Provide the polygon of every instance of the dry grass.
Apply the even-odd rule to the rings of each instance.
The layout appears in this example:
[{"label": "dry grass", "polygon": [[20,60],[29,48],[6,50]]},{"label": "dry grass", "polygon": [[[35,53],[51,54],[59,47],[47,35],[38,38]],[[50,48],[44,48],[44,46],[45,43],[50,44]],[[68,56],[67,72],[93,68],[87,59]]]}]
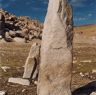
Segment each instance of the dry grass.
[{"label": "dry grass", "polygon": [[92,32],[96,31],[96,25],[87,25],[83,26],[75,27],[74,30],[76,32],[89,32],[87,31]]}]

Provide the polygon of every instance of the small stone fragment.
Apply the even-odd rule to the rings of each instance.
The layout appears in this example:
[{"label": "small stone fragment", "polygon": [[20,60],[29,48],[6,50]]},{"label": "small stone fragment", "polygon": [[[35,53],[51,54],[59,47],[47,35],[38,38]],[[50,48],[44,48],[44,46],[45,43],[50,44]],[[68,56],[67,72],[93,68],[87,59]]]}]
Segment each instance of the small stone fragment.
[{"label": "small stone fragment", "polygon": [[80,76],[83,77],[84,77],[84,75],[81,71],[80,73]]},{"label": "small stone fragment", "polygon": [[0,68],[5,72],[9,69],[11,68],[7,66],[4,66]]},{"label": "small stone fragment", "polygon": [[0,95],[6,95],[6,92],[4,91],[0,91]]}]

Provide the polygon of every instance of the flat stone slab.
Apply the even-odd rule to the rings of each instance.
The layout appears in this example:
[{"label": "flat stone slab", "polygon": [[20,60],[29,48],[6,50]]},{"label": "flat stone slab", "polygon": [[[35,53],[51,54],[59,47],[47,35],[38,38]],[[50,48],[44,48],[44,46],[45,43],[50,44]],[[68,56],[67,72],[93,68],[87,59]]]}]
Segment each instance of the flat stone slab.
[{"label": "flat stone slab", "polygon": [[26,79],[18,78],[9,78],[8,82],[12,83],[16,83],[17,84],[29,86],[30,85],[30,81]]},{"label": "flat stone slab", "polygon": [[5,95],[7,93],[4,91],[0,91],[0,95]]}]

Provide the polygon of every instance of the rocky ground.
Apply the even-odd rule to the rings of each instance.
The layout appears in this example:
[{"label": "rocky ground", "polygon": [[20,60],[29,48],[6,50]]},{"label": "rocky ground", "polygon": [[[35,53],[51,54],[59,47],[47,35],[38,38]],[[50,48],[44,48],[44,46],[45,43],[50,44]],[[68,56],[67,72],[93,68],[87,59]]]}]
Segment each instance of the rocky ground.
[{"label": "rocky ground", "polygon": [[[28,55],[28,53],[30,49],[31,45],[34,41],[33,42],[25,44],[26,43],[21,44],[17,43],[0,43],[0,91],[4,91],[7,92],[7,95],[36,95],[36,85],[32,83],[31,84],[30,86],[24,86],[16,84],[8,83],[8,78],[11,77],[20,77],[22,78],[24,68],[23,67],[26,59]],[[73,95],[90,95],[87,93],[91,93],[95,89],[96,91],[96,81],[95,83],[96,77],[96,45],[82,44],[75,44],[74,49],[74,53],[73,70],[72,87],[72,91],[74,91]],[[83,88],[81,88],[82,86],[86,86]],[[90,83],[91,83],[92,81],[92,84],[87,84]],[[77,88],[80,88],[78,91],[78,89]],[[35,42],[37,41],[38,42],[36,39]]]}]

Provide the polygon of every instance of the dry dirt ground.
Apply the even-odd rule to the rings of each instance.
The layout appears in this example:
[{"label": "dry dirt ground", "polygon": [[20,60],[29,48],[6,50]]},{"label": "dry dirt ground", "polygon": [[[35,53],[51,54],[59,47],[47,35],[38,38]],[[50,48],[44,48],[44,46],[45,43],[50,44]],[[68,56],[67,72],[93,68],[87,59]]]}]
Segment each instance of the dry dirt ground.
[{"label": "dry dirt ground", "polygon": [[[24,68],[23,67],[25,63],[25,61],[28,55],[28,53],[30,49],[32,43],[23,44],[17,43],[0,43],[0,91],[6,91],[7,93],[7,95],[36,95],[36,85],[32,83],[30,86],[24,86],[16,84],[8,83],[8,78],[11,77],[22,77]],[[95,83],[96,78],[96,74],[91,72],[93,71],[91,70],[96,70],[96,45],[82,44],[75,44],[74,46],[74,50],[73,57],[74,55],[73,68],[72,86],[73,95],[89,95],[92,91],[96,91],[96,81]],[[5,71],[1,68],[5,66],[10,67],[10,68]]]}]

